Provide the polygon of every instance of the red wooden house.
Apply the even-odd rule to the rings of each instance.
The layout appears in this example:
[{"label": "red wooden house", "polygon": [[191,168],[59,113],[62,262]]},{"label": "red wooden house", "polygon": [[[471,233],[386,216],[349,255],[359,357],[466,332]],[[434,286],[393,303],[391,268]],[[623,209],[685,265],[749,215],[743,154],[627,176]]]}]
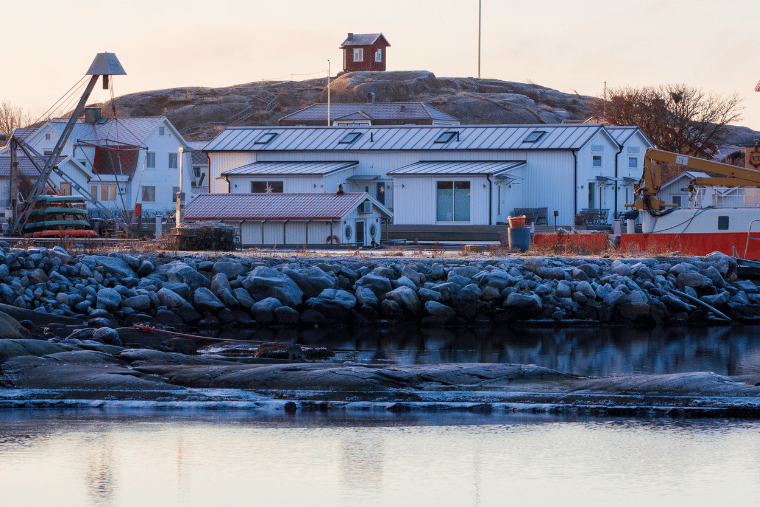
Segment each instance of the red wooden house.
[{"label": "red wooden house", "polygon": [[347,37],[340,47],[344,51],[343,60],[343,70],[347,72],[360,71],[386,71],[386,53],[385,48],[389,47],[390,45],[382,33],[376,34],[358,34],[348,33]]}]

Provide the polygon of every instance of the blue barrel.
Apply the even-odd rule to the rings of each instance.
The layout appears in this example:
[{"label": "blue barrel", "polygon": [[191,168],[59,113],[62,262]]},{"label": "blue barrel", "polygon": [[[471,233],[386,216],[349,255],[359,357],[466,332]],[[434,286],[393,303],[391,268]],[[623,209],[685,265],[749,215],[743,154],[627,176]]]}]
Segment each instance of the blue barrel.
[{"label": "blue barrel", "polygon": [[510,249],[516,249],[522,252],[526,252],[530,246],[530,228],[525,227],[521,228],[508,228],[508,241]]}]

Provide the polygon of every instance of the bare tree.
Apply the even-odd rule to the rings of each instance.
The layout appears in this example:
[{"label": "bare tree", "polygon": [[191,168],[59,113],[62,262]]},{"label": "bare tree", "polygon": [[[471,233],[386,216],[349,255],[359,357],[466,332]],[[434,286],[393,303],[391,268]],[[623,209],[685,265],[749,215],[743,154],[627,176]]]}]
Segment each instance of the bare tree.
[{"label": "bare tree", "polygon": [[627,87],[608,90],[607,99],[601,98],[595,101],[591,107],[592,115],[605,124],[618,126],[629,125],[639,126],[647,137],[660,149],[709,159],[723,141],[728,125],[742,119],[741,114],[741,99],[735,94],[726,97],[681,84],[669,84],[656,87],[645,87],[641,88]]},{"label": "bare tree", "polygon": [[[32,119],[30,115],[21,108],[12,105],[10,102],[5,101],[0,103],[0,134],[4,134],[9,138],[14,129],[26,127],[32,123]],[[4,144],[4,142],[0,142],[0,146]]]}]

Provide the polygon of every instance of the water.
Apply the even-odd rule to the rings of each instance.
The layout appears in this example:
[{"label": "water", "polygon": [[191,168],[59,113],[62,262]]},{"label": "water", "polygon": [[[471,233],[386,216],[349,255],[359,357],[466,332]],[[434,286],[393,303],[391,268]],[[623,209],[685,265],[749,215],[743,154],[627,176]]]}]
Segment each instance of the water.
[{"label": "water", "polygon": [[[333,362],[347,361],[398,364],[479,363],[507,363],[534,364],[574,374],[596,376],[675,373],[698,371],[710,371],[723,375],[760,374],[760,326],[702,327],[647,328],[615,327],[556,329],[533,328],[525,329],[497,328],[463,329],[356,329],[315,329],[301,332],[287,329],[257,331],[233,337],[262,341],[281,341],[329,348],[337,351]],[[238,343],[230,346],[211,346],[210,351],[217,354],[227,349],[230,355],[249,355],[253,346]]]},{"label": "water", "polygon": [[273,505],[345,506],[489,506],[515,504],[537,506],[610,505],[678,506],[760,505],[760,422],[656,420],[566,420],[542,416],[529,417],[468,415],[407,417],[394,415],[351,418],[312,415],[285,417],[255,416],[243,412],[223,414],[81,413],[8,411],[0,414],[0,476],[3,480],[3,504],[11,506],[43,505],[70,506],[214,506]]}]

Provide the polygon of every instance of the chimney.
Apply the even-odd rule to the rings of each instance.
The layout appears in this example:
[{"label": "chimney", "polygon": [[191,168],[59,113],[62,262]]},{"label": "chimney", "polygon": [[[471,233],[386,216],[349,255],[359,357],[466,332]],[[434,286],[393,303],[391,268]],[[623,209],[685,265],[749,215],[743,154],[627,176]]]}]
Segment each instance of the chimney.
[{"label": "chimney", "polygon": [[85,108],[85,122],[90,124],[94,124],[98,122],[101,118],[101,111],[100,107],[96,106],[90,106]]},{"label": "chimney", "polygon": [[347,36],[347,40],[349,41],[353,41],[353,35],[355,34],[351,33],[348,33]]},{"label": "chimney", "polygon": [[336,195],[344,195],[345,191],[344,193],[343,185],[341,184],[338,185],[338,191],[337,189]]},{"label": "chimney", "polygon": [[374,104],[376,101],[376,95],[374,92],[370,92],[368,93],[367,94],[367,103]]}]

